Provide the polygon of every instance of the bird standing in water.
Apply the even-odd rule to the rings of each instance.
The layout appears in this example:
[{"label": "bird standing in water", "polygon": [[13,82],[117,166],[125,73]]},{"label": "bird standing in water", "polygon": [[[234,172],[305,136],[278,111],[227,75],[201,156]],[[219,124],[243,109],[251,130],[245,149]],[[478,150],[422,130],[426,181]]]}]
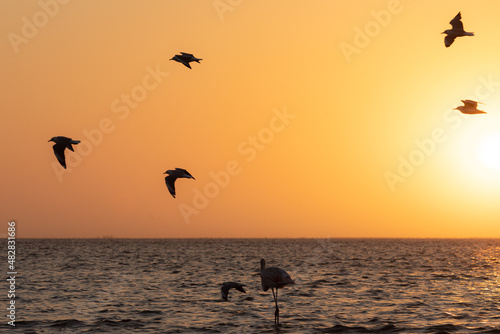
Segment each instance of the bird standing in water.
[{"label": "bird standing in water", "polygon": [[280,268],[276,267],[265,267],[265,260],[261,258],[260,263],[261,269],[260,274],[262,286],[263,291],[267,291],[271,287],[275,304],[275,324],[279,326],[279,317],[278,294],[278,290],[290,284],[295,284],[288,273],[284,270]]}]

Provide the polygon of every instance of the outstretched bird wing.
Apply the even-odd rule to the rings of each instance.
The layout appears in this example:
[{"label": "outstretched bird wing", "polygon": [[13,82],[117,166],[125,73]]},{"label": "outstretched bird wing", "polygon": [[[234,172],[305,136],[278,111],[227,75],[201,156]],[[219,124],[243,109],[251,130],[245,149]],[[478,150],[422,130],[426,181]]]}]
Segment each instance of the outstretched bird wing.
[{"label": "outstretched bird wing", "polygon": [[170,59],[181,63],[187,67],[191,69],[191,66],[189,64],[189,57],[187,57],[184,55],[175,55],[174,57]]},{"label": "outstretched bird wing", "polygon": [[176,57],[180,63],[181,63],[187,67],[191,69],[191,67],[189,63],[189,58],[185,56],[177,55]]},{"label": "outstretched bird wing", "polygon": [[54,144],[53,146],[53,150],[57,159],[64,168],[66,168],[65,157],[64,153],[65,147],[65,145],[59,144]]},{"label": "outstretched bird wing", "polygon": [[228,295],[230,287],[229,287],[225,285],[224,284],[221,288],[221,295],[224,300],[227,300]]},{"label": "outstretched bird wing", "polygon": [[456,37],[454,36],[447,35],[445,38],[445,46],[447,47],[451,46],[454,41]]},{"label": "outstretched bird wing", "polygon": [[176,171],[178,171],[185,175],[180,176],[182,177],[195,179],[187,170],[180,168],[176,168]]},{"label": "outstretched bird wing", "polygon": [[245,293],[247,292],[244,290],[243,285],[239,284],[240,285],[236,285],[234,288],[239,291]]},{"label": "outstretched bird wing", "polygon": [[165,178],[166,185],[169,191],[174,198],[175,198],[175,180],[178,178],[175,176],[170,175],[166,177]]},{"label": "outstretched bird wing", "polygon": [[71,138],[68,144],[67,143],[67,148],[74,152],[74,150],[72,146],[72,144],[78,144],[82,141],[76,140],[72,140]]},{"label": "outstretched bird wing", "polygon": [[468,100],[461,100],[467,108],[475,108],[473,109],[477,108],[477,106],[478,102],[476,101],[470,100],[466,99]]},{"label": "outstretched bird wing", "polygon": [[450,22],[451,25],[454,30],[464,30],[462,21],[461,20],[461,13],[459,12]]},{"label": "outstretched bird wing", "polygon": [[222,284],[221,290],[221,294],[223,299],[227,299],[229,292],[230,289],[233,288],[241,292],[246,293],[246,292],[243,287],[244,285],[239,283],[233,282],[226,282]]}]

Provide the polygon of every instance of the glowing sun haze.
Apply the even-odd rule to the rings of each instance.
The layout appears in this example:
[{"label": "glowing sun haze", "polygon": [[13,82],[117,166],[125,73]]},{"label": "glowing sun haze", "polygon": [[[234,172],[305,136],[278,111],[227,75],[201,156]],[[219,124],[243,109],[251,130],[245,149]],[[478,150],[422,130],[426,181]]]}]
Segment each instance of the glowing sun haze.
[{"label": "glowing sun haze", "polygon": [[[0,215],[2,221],[16,220],[20,237],[212,237],[500,237],[500,85],[499,2],[492,1],[440,3],[424,1],[322,1],[82,1],[43,0],[0,2],[2,61],[0,143],[2,153]],[[48,140],[56,135],[81,140],[73,152],[66,150],[67,171],[59,165]],[[446,49],[443,32],[459,11],[466,31],[475,32],[475,37],[459,37]],[[166,189],[163,172],[177,167],[187,169],[197,180],[177,179],[175,200]],[[464,98],[480,101],[487,115],[464,115],[455,109]],[[189,67],[168,59],[184,51],[204,60]]]}]

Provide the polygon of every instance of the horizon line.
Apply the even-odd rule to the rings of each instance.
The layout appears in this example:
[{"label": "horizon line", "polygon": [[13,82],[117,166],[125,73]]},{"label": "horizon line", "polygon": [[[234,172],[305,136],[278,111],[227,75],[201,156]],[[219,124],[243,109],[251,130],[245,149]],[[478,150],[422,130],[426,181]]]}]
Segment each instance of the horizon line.
[{"label": "horizon line", "polygon": [[80,239],[85,240],[89,239],[94,240],[119,239],[124,240],[186,240],[190,239],[193,240],[209,239],[246,240],[281,239],[285,240],[310,239],[310,240],[317,239],[353,239],[392,240],[402,239],[407,240],[462,240],[481,239],[485,240],[500,239],[500,237],[124,237],[102,236],[100,237],[16,237],[16,240],[25,239],[59,239],[63,240],[74,239]]}]

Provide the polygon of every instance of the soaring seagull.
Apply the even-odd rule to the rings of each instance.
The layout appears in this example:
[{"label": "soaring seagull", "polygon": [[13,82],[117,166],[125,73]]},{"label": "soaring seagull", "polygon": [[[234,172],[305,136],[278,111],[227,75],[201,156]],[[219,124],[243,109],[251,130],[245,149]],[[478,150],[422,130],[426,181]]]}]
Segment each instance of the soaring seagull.
[{"label": "soaring seagull", "polygon": [[52,137],[48,142],[52,141],[56,144],[53,145],[53,150],[57,159],[64,168],[66,168],[65,156],[64,152],[66,148],[74,152],[74,150],[72,146],[72,144],[77,144],[81,142],[78,140],[74,140],[70,138],[62,136],[55,136],[57,137]]},{"label": "soaring seagull", "polygon": [[260,274],[262,287],[263,291],[267,291],[271,287],[275,304],[275,324],[279,326],[279,318],[278,295],[278,289],[282,288],[290,284],[295,284],[288,273],[284,270],[280,268],[276,267],[268,267],[266,268],[264,259],[261,259],[260,262],[261,269]]},{"label": "soaring seagull", "polygon": [[478,103],[482,103],[476,101],[470,100],[466,99],[468,100],[461,100],[464,104],[465,105],[454,108],[454,110],[458,110],[464,114],[486,114],[486,112],[485,111],[479,110],[477,108]]},{"label": "soaring seagull", "polygon": [[474,32],[466,32],[463,27],[463,24],[461,20],[461,13],[459,12],[450,22],[451,26],[452,24],[452,29],[446,30],[441,33],[447,35],[445,38],[444,43],[445,41],[445,46],[448,47],[453,43],[456,37],[467,36],[474,36]]},{"label": "soaring seagull", "polygon": [[175,170],[168,170],[163,174],[167,174],[169,175],[165,177],[165,181],[168,189],[172,196],[175,198],[176,193],[175,192],[175,182],[177,178],[182,178],[195,179],[187,170],[180,168],[175,168]]},{"label": "soaring seagull", "polygon": [[173,60],[181,63],[187,67],[191,69],[191,67],[189,63],[194,61],[198,63],[199,63],[200,60],[204,60],[203,59],[197,58],[192,54],[183,52],[182,51],[180,55],[176,55],[172,58],[169,60]]},{"label": "soaring seagull", "polygon": [[225,300],[229,299],[228,298],[229,291],[232,287],[233,288],[241,292],[246,293],[246,292],[243,287],[244,285],[239,283],[233,282],[224,282],[226,283],[222,283],[221,292],[222,298]]}]

